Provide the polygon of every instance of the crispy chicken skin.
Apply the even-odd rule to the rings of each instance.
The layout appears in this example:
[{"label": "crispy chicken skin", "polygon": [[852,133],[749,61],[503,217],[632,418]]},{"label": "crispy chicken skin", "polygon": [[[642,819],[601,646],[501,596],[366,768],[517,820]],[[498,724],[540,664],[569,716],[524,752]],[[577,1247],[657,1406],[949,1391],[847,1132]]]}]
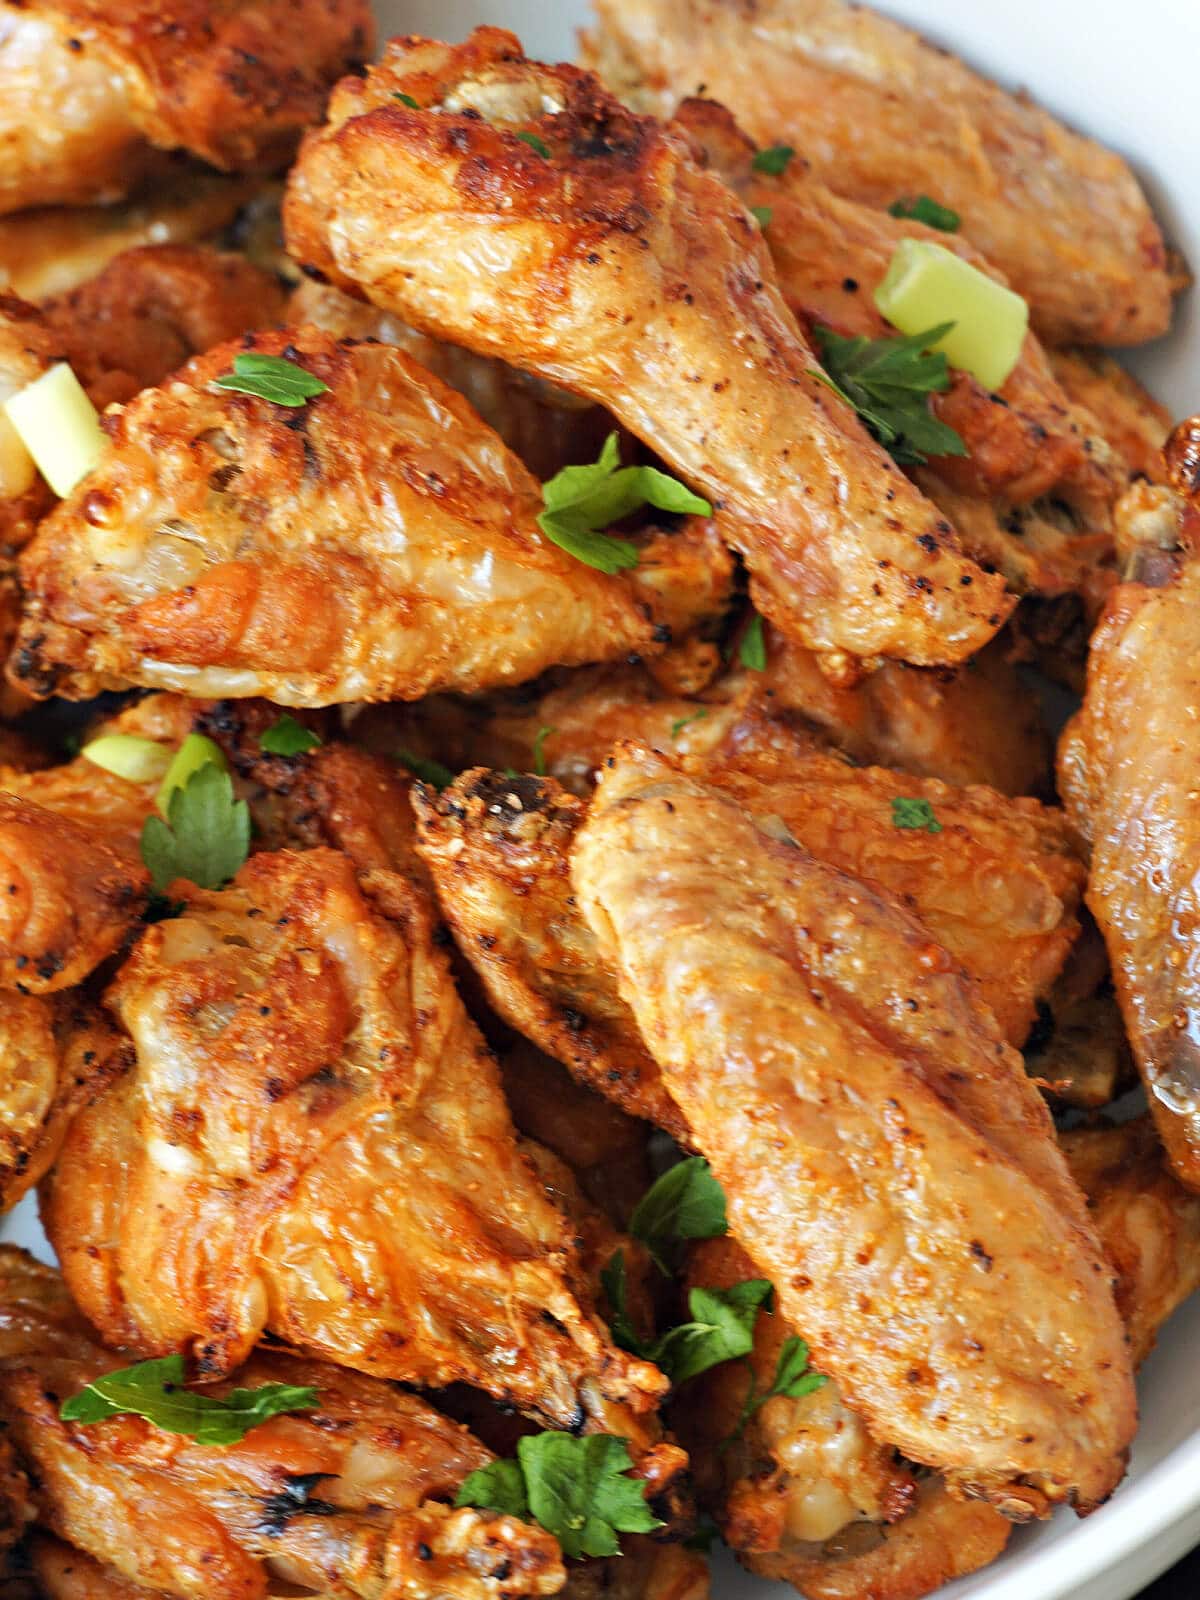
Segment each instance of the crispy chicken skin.
[{"label": "crispy chicken skin", "polygon": [[566,465],[597,459],[607,434],[616,425],[602,407],[501,362],[416,331],[391,313],[348,296],[332,286],[309,279],[302,282],[290,297],[287,321],[296,325],[311,323],[339,338],[374,339],[399,347],[462,394],[538,479],[547,480]]},{"label": "crispy chicken skin", "polygon": [[[671,546],[680,550],[679,585],[695,578],[695,542],[712,547],[707,524],[658,539],[657,564],[641,581],[597,572],[551,544],[535,525],[541,499],[537,482],[457,394],[398,350],[380,345],[341,345],[312,328],[260,335],[210,351],[160,388],[146,390],[112,419],[112,451],[44,523],[23,558],[24,618],[12,664],[13,681],[40,696],[87,697],[102,688],[134,684],[237,697],[258,694],[289,706],[419,696],[440,688],[477,689],[530,677],[552,664],[571,664],[660,647],[667,633],[651,601],[677,620],[690,606],[690,592],[672,583]],[[302,408],[289,408],[211,385],[247,349],[292,357],[330,388]],[[705,585],[694,602],[708,614],[713,587]]]},{"label": "crispy chicken skin", "polygon": [[[1059,782],[1067,808],[1092,845],[1088,903],[1104,935],[1127,1032],[1160,1134],[1177,1177],[1200,1190],[1200,993],[1198,989],[1196,876],[1200,805],[1195,776],[1200,758],[1200,673],[1197,644],[1200,563],[1190,558],[1173,577],[1174,555],[1149,546],[1132,559],[1142,562],[1149,581],[1125,583],[1114,591],[1090,645],[1085,702],[1064,733],[1059,752]],[[1187,424],[1174,436],[1182,448]]]},{"label": "crispy chicken skin", "polygon": [[254,1352],[236,1378],[213,1387],[214,1393],[271,1382],[311,1385],[318,1389],[318,1409],[271,1419],[234,1444],[214,1449],[127,1415],[90,1427],[61,1422],[57,1402],[102,1373],[125,1364],[125,1359],[102,1349],[68,1300],[57,1274],[8,1245],[0,1255],[0,1388],[11,1437],[32,1470],[37,1522],[128,1582],[185,1600],[261,1600],[280,1583],[374,1600],[422,1600],[444,1595],[460,1600],[504,1600],[507,1596],[556,1593],[565,1579],[558,1545],[547,1533],[515,1519],[448,1507],[464,1476],[493,1459],[489,1451],[465,1429],[394,1386],[285,1353]]},{"label": "crispy chicken skin", "polygon": [[1099,350],[1063,348],[1050,353],[1050,363],[1059,383],[1075,403],[1086,408],[1098,423],[1105,439],[1121,460],[1130,476],[1140,476],[1156,482],[1164,480],[1162,451],[1171,427],[1171,413],[1111,357]]},{"label": "crispy chicken skin", "polygon": [[584,55],[641,108],[665,116],[698,87],[728,107],[753,139],[765,147],[788,142],[801,152],[813,177],[852,199],[883,209],[899,198],[929,193],[961,214],[963,231],[1029,301],[1034,327],[1048,343],[1133,344],[1164,333],[1170,317],[1171,288],[1163,239],[1136,180],[1121,157],[1070,131],[1026,97],[1010,95],[908,29],[868,8],[836,0],[609,0],[597,0],[599,27]]},{"label": "crispy chicken skin", "polygon": [[345,71],[370,53],[373,32],[367,0],[102,0],[5,0],[0,7],[0,61],[6,89],[0,114],[0,214],[35,206],[113,201],[126,194],[148,171],[165,165],[152,151],[183,149],[226,171],[269,171],[285,163],[304,127],[319,117],[328,88]]},{"label": "crispy chicken skin", "polygon": [[[512,363],[597,400],[720,508],[723,531],[747,558],[760,608],[846,674],[858,658],[893,656],[929,665],[959,662],[988,640],[1010,609],[1001,582],[962,557],[952,530],[865,432],[853,412],[808,373],[816,362],[780,295],[757,223],[714,174],[703,170],[688,136],[627,112],[587,73],[526,62],[513,35],[481,28],[462,46],[395,39],[365,80],[345,79],[334,93],[327,127],[308,136],[288,186],[284,220],[290,249],[302,265],[394,312],[422,331]],[[548,159],[518,137],[531,130],[550,152]],[[396,95],[409,95],[427,109],[411,110]]]},{"label": "crispy chicken skin", "polygon": [[1120,1481],[1136,1418],[1129,1358],[1108,1272],[1081,1196],[1068,1175],[1044,1103],[969,985],[916,921],[870,888],[762,831],[730,798],[678,773],[663,758],[629,745],[606,770],[572,856],[574,889],[673,1097],[726,1192],[731,1226],[775,1286],[781,1309],[809,1337],[818,1369],[828,1372],[873,1433],[1014,1517],[1039,1515],[1064,1499],[1086,1512]]},{"label": "crispy chicken skin", "polygon": [[148,1354],[190,1350],[207,1373],[229,1373],[267,1330],[314,1354],[382,1376],[434,1385],[464,1380],[561,1425],[578,1425],[605,1406],[629,1406],[628,1433],[666,1384],[656,1369],[611,1347],[601,1325],[579,1301],[569,1231],[520,1157],[493,1063],[454,991],[421,894],[390,873],[368,874],[359,885],[345,856],[317,851],[256,855],[220,894],[174,886],[187,908],[181,917],[149,927],[106,994],[105,1006],[137,1055],[133,1070],[76,1120],[44,1196],[45,1223],[78,1303],[109,1341]]},{"label": "crispy chicken skin", "polygon": [[[698,143],[709,163],[748,205],[768,207],[772,218],[764,234],[785,300],[806,331],[822,325],[845,337],[887,338],[896,332],[875,307],[873,296],[901,239],[927,239],[954,251],[982,271],[1003,279],[967,240],[841,197],[812,177],[802,156],[791,160],[783,174],[764,174],[753,169],[755,147],[723,105],[693,98],[680,105],[674,120]],[[1121,463],[1108,455],[1093,418],[1079,411],[1059,383],[1035,334],[1028,334],[1014,370],[995,397],[966,372],[952,369],[950,390],[931,397],[935,413],[958,432],[969,453],[964,457],[936,457],[935,471],[961,492],[1022,503],[1052,492],[1111,502],[1122,482]]]},{"label": "crispy chicken skin", "polygon": [[[9,586],[8,558],[12,550],[25,543],[54,501],[51,492],[36,470],[6,415],[0,410],[0,555],[4,556],[2,582]],[[12,294],[0,293],[0,404],[40,376],[59,358],[58,344],[41,311]]]}]

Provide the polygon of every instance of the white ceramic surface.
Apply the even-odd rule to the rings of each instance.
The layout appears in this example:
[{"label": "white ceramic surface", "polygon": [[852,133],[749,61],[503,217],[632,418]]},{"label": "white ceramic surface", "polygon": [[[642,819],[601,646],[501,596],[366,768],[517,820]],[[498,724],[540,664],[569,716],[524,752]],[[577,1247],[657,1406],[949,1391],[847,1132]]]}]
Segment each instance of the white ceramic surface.
[{"label": "white ceramic surface", "polygon": [[[1125,153],[1146,183],[1169,237],[1200,267],[1200,167],[1194,152],[1195,71],[1200,55],[1200,0],[903,0],[876,0],[880,8],[920,28],[1011,87],[1025,87],[1062,117]],[[1083,1523],[1066,1513],[1047,1525],[1019,1532],[998,1564],[941,1592],[941,1600],[1127,1600],[1200,1540],[1200,1301],[1199,1296],[1173,1319],[1140,1377],[1142,1421],[1127,1481],[1111,1502]],[[477,21],[501,24],[517,30],[530,53],[550,59],[570,59],[576,28],[587,19],[587,0],[383,0],[376,8],[385,29],[460,39]],[[1137,355],[1131,362],[1178,415],[1200,407],[1200,317],[1186,298],[1171,336]],[[718,1561],[714,1587],[718,1600],[789,1600],[791,1589],[752,1578],[727,1559]],[[29,1200],[4,1223],[3,1236],[46,1250]]]}]

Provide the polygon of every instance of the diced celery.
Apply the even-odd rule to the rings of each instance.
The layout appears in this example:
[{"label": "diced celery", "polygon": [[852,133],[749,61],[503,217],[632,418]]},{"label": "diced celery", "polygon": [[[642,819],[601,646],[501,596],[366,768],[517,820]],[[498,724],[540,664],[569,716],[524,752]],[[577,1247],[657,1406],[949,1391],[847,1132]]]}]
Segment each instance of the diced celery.
[{"label": "diced celery", "polygon": [[171,761],[171,753],[165,746],[153,740],[139,736],[118,733],[101,736],[83,747],[80,754],[89,761],[106,771],[134,783],[145,783],[155,781],[165,776]]},{"label": "diced celery", "polygon": [[216,765],[227,772],[228,766],[224,753],[216,743],[205,736],[193,733],[186,737],[170,762],[156,798],[157,807],[165,817],[169,816],[170,799],[175,790],[184,788],[193,774],[206,765]]},{"label": "diced celery", "polygon": [[1017,363],[1028,326],[1028,306],[1022,298],[945,247],[927,240],[905,238],[897,245],[886,274],[873,295],[877,308],[902,334],[911,335],[949,321],[954,326],[933,348],[943,351],[950,365],[968,372],[989,390],[999,390]]},{"label": "diced celery", "polygon": [[65,496],[94,468],[108,446],[95,409],[68,363],[58,363],[5,402],[4,411],[47,482],[58,496]]}]

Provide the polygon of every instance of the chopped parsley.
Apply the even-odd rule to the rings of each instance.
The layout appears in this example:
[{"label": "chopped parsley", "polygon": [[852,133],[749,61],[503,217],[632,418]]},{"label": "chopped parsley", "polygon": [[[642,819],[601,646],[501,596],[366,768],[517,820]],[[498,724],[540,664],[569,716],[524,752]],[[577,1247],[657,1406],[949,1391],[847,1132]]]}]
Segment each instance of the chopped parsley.
[{"label": "chopped parsley", "polygon": [[745,668],[756,671],[765,671],[767,663],[766,648],[762,616],[756,613],[752,618],[742,635],[738,647],[738,656],[740,664]]},{"label": "chopped parsley", "polygon": [[95,1379],[59,1407],[62,1420],[88,1425],[119,1415],[138,1415],[164,1431],[189,1436],[202,1445],[222,1446],[239,1442],[251,1429],[279,1414],[317,1408],[319,1391],[312,1387],[269,1383],[254,1389],[235,1389],[221,1399],[186,1388],[183,1356],[174,1355],[141,1362]]},{"label": "chopped parsley", "polygon": [[924,798],[910,797],[899,797],[892,800],[891,805],[893,826],[901,829],[925,831],[929,833],[939,833],[943,830],[942,825],[937,819],[931,803]]},{"label": "chopped parsley", "polygon": [[567,1559],[614,1556],[620,1553],[618,1533],[648,1533],[664,1525],[651,1511],[645,1499],[645,1485],[629,1473],[633,1465],[626,1440],[605,1433],[579,1437],[563,1432],[545,1432],[519,1439],[516,1460],[500,1460],[470,1474],[458,1490],[455,1506],[476,1506],[536,1522],[557,1539]]},{"label": "chopped parsley", "polygon": [[151,876],[154,889],[161,895],[175,879],[185,878],[202,888],[217,889],[234,876],[246,859],[249,850],[250,815],[245,801],[235,800],[231,775],[215,762],[207,762],[191,773],[184,785],[174,788],[169,795],[167,820],[153,814],[144,822],[140,842],[142,859]]},{"label": "chopped parsley", "polygon": [[257,396],[273,403],[289,407],[301,407],[310,399],[328,392],[328,385],[291,359],[257,352],[243,352],[234,357],[232,371],[219,376],[214,381],[216,387]]},{"label": "chopped parsley", "polygon": [[260,748],[264,753],[288,757],[300,755],[321,746],[322,740],[316,733],[306,727],[290,714],[284,713],[268,728],[264,731],[260,739]]},{"label": "chopped parsley", "polygon": [[961,220],[959,214],[926,195],[922,194],[917,196],[898,199],[888,207],[889,214],[897,218],[915,220],[943,232],[950,233],[959,231]]},{"label": "chopped parsley", "polygon": [[544,751],[545,740],[557,731],[554,727],[542,726],[538,730],[533,743],[533,770],[536,776],[545,776],[546,770]]},{"label": "chopped parsley", "polygon": [[392,91],[392,97],[406,106],[411,109],[420,110],[421,108],[418,102],[410,95],[402,91]]},{"label": "chopped parsley", "polygon": [[706,719],[709,714],[708,709],[700,709],[690,714],[672,721],[669,732],[672,740],[676,740],[684,728],[700,720]]},{"label": "chopped parsley", "polygon": [[930,394],[947,390],[951,382],[945,353],[928,349],[954,326],[948,322],[908,337],[886,337],[872,340],[862,336],[843,338],[824,326],[815,326],[813,331],[825,370],[809,369],[809,373],[854,408],[875,437],[900,464],[924,463],[930,455],[965,456],[968,450],[957,432],[934,416],[929,405]]},{"label": "chopped parsley", "polygon": [[544,159],[549,160],[551,156],[550,147],[537,135],[528,131],[520,131],[514,136],[519,140],[527,145]]},{"label": "chopped parsley", "polygon": [[703,1157],[693,1156],[676,1163],[659,1177],[638,1203],[630,1219],[629,1233],[645,1245],[662,1270],[669,1271],[664,1259],[678,1241],[716,1237],[727,1232],[726,1200],[723,1190]]},{"label": "chopped parsley", "polygon": [[397,751],[397,758],[415,777],[441,791],[454,782],[455,774],[446,766],[432,758],[424,758],[407,749],[403,748]]},{"label": "chopped parsley", "polygon": [[543,484],[544,509],[538,517],[539,527],[553,543],[589,566],[609,574],[638,565],[637,547],[630,541],[601,531],[647,505],[670,513],[711,515],[712,506],[669,475],[649,466],[621,467],[617,432],[609,433],[596,463],[565,467]]},{"label": "chopped parsley", "polygon": [[753,1376],[736,1426],[725,1447],[739,1438],[754,1415],[770,1400],[777,1397],[802,1398],[823,1386],[827,1380],[825,1376],[811,1370],[808,1365],[809,1351],[806,1342],[794,1334],[786,1339],[780,1351],[771,1385],[759,1394]]},{"label": "chopped parsley", "polygon": [[760,230],[765,232],[771,223],[773,215],[773,208],[768,206],[750,206],[750,210]]},{"label": "chopped parsley", "polygon": [[780,176],[785,172],[796,152],[793,147],[786,145],[777,145],[757,150],[752,161],[752,167],[757,172],[772,176]]}]

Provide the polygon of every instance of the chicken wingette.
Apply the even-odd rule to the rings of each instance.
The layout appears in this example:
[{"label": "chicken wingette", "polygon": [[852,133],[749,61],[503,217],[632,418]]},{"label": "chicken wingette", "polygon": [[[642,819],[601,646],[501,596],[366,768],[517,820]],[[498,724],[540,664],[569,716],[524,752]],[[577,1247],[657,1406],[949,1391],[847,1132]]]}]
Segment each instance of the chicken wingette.
[{"label": "chicken wingette", "polygon": [[676,1103],[727,1195],[730,1224],[775,1288],[781,1310],[808,1337],[817,1369],[828,1372],[873,1433],[1014,1518],[1042,1515],[1064,1500],[1086,1513],[1120,1482],[1136,1419],[1131,1367],[1108,1270],[1084,1203],[1063,1162],[1045,1104],[969,984],[916,920],[877,892],[758,825],[728,796],[685,776],[659,756],[629,745],[607,767],[573,851],[572,886]]},{"label": "chicken wingette", "polygon": [[[494,1459],[478,1439],[415,1396],[370,1378],[281,1352],[252,1352],[236,1379],[245,1388],[278,1382],[317,1389],[316,1408],[272,1418],[235,1443],[214,1448],[127,1414],[90,1426],[61,1421],[58,1403],[127,1361],[103,1348],[71,1304],[56,1273],[10,1246],[0,1249],[0,1390],[8,1432],[29,1471],[37,1523],[96,1562],[96,1582],[112,1579],[184,1600],[262,1600],[282,1583],[302,1592],[334,1592],[367,1600],[493,1600],[559,1591],[565,1576],[559,1547],[549,1533],[514,1518],[447,1505],[467,1474]],[[34,1566],[65,1577],[54,1546],[41,1546]],[[233,1385],[225,1381],[203,1391],[220,1399]]]},{"label": "chicken wingette", "polygon": [[[569,1230],[519,1153],[493,1061],[457,996],[422,893],[387,871],[357,875],[347,856],[319,850],[254,855],[223,892],[174,885],[183,913],[147,929],[104,996],[105,1013],[88,1031],[117,1037],[134,1056],[129,1072],[75,1120],[44,1193],[46,1227],[74,1296],[106,1340],[148,1354],[190,1351],[206,1373],[227,1374],[268,1331],[306,1352],[378,1375],[433,1386],[464,1380],[561,1427],[620,1411],[624,1436],[647,1435],[666,1380],[653,1366],[615,1349],[587,1303]],[[662,1445],[664,1469],[677,1474],[680,1453]]]},{"label": "chicken wingette", "polygon": [[327,126],[309,136],[290,178],[284,213],[289,249],[303,267],[396,313],[412,326],[576,390],[601,404],[718,507],[722,530],[747,559],[760,609],[823,656],[834,675],[854,675],[859,659],[890,656],[930,665],[960,662],[989,639],[1011,609],[1001,581],[963,557],[952,529],[866,433],[851,408],[811,375],[816,362],[779,291],[759,227],[717,176],[702,169],[687,135],[628,112],[587,73],[527,61],[512,34],[482,28],[459,47],[414,39],[394,40],[365,79],[345,79],[333,94]]},{"label": "chicken wingette", "polygon": [[373,32],[368,0],[139,0],[4,0],[0,7],[0,63],[5,87],[0,112],[0,215],[33,206],[113,201],[127,194],[148,171],[167,170],[161,151],[185,150],[222,169],[272,171],[286,161],[304,127],[317,118],[332,82],[370,54]]},{"label": "chicken wingette", "polygon": [[1161,334],[1168,326],[1173,286],[1163,239],[1137,180],[1121,157],[1070,131],[1026,96],[1013,96],[897,22],[847,0],[757,0],[750,13],[741,0],[597,0],[598,26],[585,53],[616,88],[641,107],[669,117],[680,100],[701,91],[725,104],[759,145],[794,145],[815,177],[845,196],[881,209],[924,193],[960,214],[965,235],[999,267],[1029,302],[1034,326],[1049,343],[1134,344]]},{"label": "chicken wingette", "polygon": [[[536,525],[542,499],[536,481],[456,392],[394,347],[338,342],[310,328],[266,334],[220,347],[191,363],[164,386],[144,391],[114,418],[111,451],[45,522],[21,559],[25,613],[9,671],[15,684],[39,695],[89,696],[102,688],[138,684],[198,695],[264,695],[281,704],[317,706],[351,700],[416,698],[438,688],[476,689],[532,677],[545,668],[660,649],[682,618],[720,612],[729,568],[714,558],[712,581],[696,583],[696,552],[711,550],[716,538],[705,521],[651,539],[644,570],[606,575],[556,547]],[[213,383],[249,352],[289,360],[328,388],[305,405],[285,406]]]}]

